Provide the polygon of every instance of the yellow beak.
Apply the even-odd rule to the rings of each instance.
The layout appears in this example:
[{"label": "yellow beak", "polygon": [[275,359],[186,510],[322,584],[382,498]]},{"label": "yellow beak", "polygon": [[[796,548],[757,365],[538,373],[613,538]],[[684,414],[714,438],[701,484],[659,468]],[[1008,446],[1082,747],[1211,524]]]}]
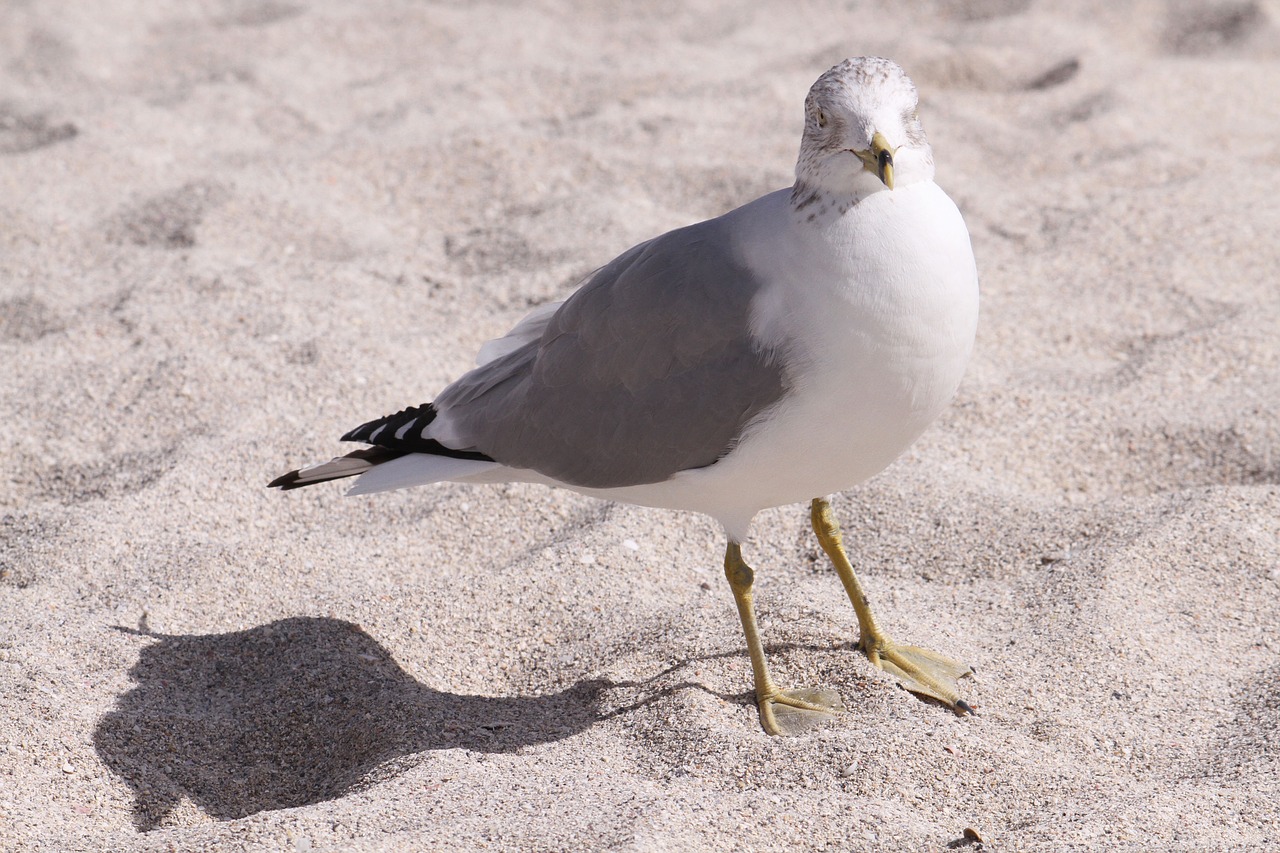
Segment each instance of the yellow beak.
[{"label": "yellow beak", "polygon": [[894,186],[893,171],[893,149],[881,132],[877,131],[873,134],[871,148],[866,151],[859,151],[853,152],[864,162],[864,168],[877,176],[888,189],[892,190]]}]

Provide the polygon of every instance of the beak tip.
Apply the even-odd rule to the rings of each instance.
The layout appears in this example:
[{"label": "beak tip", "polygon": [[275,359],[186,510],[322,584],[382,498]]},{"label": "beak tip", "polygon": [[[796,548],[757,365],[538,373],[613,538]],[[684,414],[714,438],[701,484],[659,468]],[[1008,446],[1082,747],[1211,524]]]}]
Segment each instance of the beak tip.
[{"label": "beak tip", "polygon": [[877,174],[888,190],[894,189],[894,171],[892,157],[888,152],[884,152],[881,156],[878,166]]}]

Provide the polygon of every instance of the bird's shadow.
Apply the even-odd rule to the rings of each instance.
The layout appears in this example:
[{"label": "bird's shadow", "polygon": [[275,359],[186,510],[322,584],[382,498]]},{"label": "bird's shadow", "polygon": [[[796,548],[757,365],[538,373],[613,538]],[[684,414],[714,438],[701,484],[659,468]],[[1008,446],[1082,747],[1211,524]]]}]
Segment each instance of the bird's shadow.
[{"label": "bird's shadow", "polygon": [[337,619],[297,617],[227,634],[172,636],[143,630],[129,631],[152,639],[129,674],[136,683],[98,723],[93,740],[100,759],[129,785],[135,795],[134,822],[143,831],[159,826],[184,796],[214,818],[227,819],[332,799],[397,772],[395,759],[430,750],[456,748],[487,752],[510,752],[525,746],[558,740],[585,730],[601,717],[596,710],[601,691],[613,685],[603,680],[582,680],[562,692],[538,696],[492,697],[445,693],[426,687],[401,669],[385,648],[357,626]]}]

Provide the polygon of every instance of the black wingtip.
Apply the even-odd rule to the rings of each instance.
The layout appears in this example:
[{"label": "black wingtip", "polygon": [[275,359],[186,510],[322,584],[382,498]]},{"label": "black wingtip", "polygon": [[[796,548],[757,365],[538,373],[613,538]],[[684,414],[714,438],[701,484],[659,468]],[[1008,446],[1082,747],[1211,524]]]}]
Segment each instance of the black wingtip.
[{"label": "black wingtip", "polygon": [[282,490],[289,490],[359,475],[376,466],[404,455],[408,451],[393,449],[376,445],[353,451],[325,462],[288,472],[269,483],[267,488],[278,488]]},{"label": "black wingtip", "polygon": [[[457,450],[443,446],[438,441],[422,437],[423,430],[435,419],[437,413],[432,403],[426,403],[361,425],[343,435],[341,441],[363,442],[371,446],[352,451],[329,462],[291,471],[271,481],[267,487],[285,491],[361,474],[373,467],[408,453],[425,453],[463,459],[482,461],[495,461],[477,450]],[[364,464],[351,464],[351,459]]]},{"label": "black wingtip", "polygon": [[437,440],[424,437],[424,431],[438,415],[433,403],[426,403],[361,425],[342,436],[342,441],[367,443],[397,454],[412,453],[423,453],[461,459],[481,461],[495,461],[489,456],[475,449],[455,449],[440,444]]},{"label": "black wingtip", "polygon": [[276,478],[267,484],[267,488],[278,488],[282,490],[288,490],[295,489],[307,484],[298,482],[300,470],[295,470],[287,473]]},{"label": "black wingtip", "polygon": [[407,441],[393,437],[400,428],[412,424],[417,435],[436,418],[437,413],[432,403],[428,403],[404,409],[397,413],[367,422],[347,432],[340,440],[347,442],[376,443],[383,446],[394,447],[414,443],[415,439],[411,438]]}]

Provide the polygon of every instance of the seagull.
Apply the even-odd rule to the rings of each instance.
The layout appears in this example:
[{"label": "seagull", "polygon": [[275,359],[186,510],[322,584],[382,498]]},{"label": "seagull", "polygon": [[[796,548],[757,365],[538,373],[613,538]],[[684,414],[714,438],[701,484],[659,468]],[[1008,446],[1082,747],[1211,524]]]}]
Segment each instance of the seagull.
[{"label": "seagull", "polygon": [[837,692],[823,688],[783,689],[772,679],[758,630],[753,597],[754,571],[741,554],[753,517],[762,509],[808,501],[811,525],[856,610],[860,651],[909,690],[964,714],[974,711],[959,695],[958,683],[972,668],[933,651],[892,641],[878,625],[846,552],[827,496],[855,486],[886,468],[937,418],[955,394],[972,350],[978,315],[978,277],[967,228],[954,202],[934,182],[934,160],[917,112],[918,92],[902,68],[886,58],[848,58],[821,75],[808,92],[795,183],[710,220],[674,230],[631,248],[587,277],[566,300],[537,308],[503,337],[481,346],[475,367],[426,403],[360,425],[341,438],[367,447],[281,476],[268,485],[286,490],[358,475],[350,495],[449,481],[467,483],[533,482],[636,505],[700,512],[719,522],[726,534],[725,573],[734,597],[753,669],[755,702],[765,733],[798,735],[845,710]]}]

